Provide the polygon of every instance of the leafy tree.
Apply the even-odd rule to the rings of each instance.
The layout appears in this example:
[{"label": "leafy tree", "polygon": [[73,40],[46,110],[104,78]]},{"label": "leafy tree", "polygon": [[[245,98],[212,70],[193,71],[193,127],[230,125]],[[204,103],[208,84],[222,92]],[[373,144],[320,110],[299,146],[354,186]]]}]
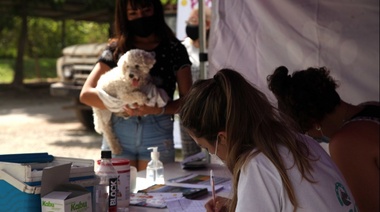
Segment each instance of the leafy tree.
[{"label": "leafy tree", "polygon": [[3,58],[15,58],[17,53],[16,48],[17,44],[17,40],[15,36],[20,34],[20,24],[21,20],[22,19],[11,16],[7,16],[9,17],[0,17],[0,49],[1,49],[0,53],[0,57]]},{"label": "leafy tree", "polygon": [[[0,58],[16,58],[14,68],[15,72],[12,84],[16,87],[23,87],[23,72],[24,66],[23,61],[24,57],[34,58],[37,64],[40,57],[58,57],[61,53],[62,47],[80,43],[106,42],[109,34],[114,12],[114,0],[16,0],[6,1],[7,10],[2,10],[2,14],[0,17]],[[176,8],[177,0],[161,0],[167,10],[171,10]],[[92,15],[95,13],[100,11],[99,15]],[[0,0],[0,7],[3,2]],[[76,12],[70,11],[74,9]]]},{"label": "leafy tree", "polygon": [[[34,17],[47,17],[49,13],[41,14],[46,10],[50,12],[64,12],[64,17],[49,17],[56,18],[60,21],[67,19],[81,20],[81,15],[98,10],[105,10],[107,19],[106,22],[111,23],[111,16],[107,15],[108,10],[110,15],[113,13],[114,1],[104,0],[78,0],[74,1],[70,0],[12,0],[11,5],[7,9],[7,13],[2,15],[0,19],[0,47],[7,47],[5,52],[0,53],[1,56],[12,57],[16,56],[14,71],[15,70],[14,78],[12,85],[16,87],[23,87],[23,61],[24,55],[36,58],[48,55],[50,56],[59,54],[62,46],[66,42],[61,36],[64,32],[65,27],[60,27],[57,23],[42,21]],[[73,22],[77,31],[76,35],[82,33],[89,32],[88,27],[84,27],[79,23]],[[68,7],[76,7],[80,7],[82,13],[74,14],[64,10]],[[77,37],[72,39],[76,43],[86,40]],[[101,32],[106,31],[108,35],[108,26],[103,30],[96,29]],[[91,39],[96,39],[100,36],[94,35]],[[67,44],[71,43],[69,38]],[[18,35],[17,38],[13,35]],[[38,11],[42,11],[40,14]],[[104,42],[106,39],[102,39]]]}]

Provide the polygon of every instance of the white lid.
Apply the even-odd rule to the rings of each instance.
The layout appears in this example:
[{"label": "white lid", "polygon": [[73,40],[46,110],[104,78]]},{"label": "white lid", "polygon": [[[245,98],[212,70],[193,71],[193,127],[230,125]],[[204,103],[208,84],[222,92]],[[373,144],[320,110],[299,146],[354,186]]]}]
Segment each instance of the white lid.
[{"label": "white lid", "polygon": [[158,147],[150,147],[146,149],[149,149],[147,150],[153,149],[153,151],[151,153],[151,159],[154,160],[159,160],[159,152],[157,151],[158,149]]}]

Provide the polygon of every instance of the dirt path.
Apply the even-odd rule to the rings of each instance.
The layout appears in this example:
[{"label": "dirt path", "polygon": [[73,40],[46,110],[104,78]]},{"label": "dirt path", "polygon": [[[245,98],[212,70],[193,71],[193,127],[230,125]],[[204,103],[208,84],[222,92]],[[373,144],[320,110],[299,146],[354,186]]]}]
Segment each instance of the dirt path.
[{"label": "dirt path", "polygon": [[15,91],[7,87],[1,86],[0,89],[0,154],[47,152],[52,155],[57,156],[80,158],[91,159],[95,160],[99,158],[100,154],[101,136],[94,132],[86,131],[76,119],[74,111],[61,109],[62,107],[70,105],[72,100],[59,98],[50,96],[48,85],[30,86],[23,91]]}]

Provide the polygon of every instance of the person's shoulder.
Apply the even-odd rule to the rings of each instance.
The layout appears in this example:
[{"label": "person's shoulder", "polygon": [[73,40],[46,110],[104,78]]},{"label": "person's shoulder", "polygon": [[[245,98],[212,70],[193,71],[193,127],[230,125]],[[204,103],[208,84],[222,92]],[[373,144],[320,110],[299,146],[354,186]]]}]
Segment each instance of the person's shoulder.
[{"label": "person's shoulder", "polygon": [[108,40],[106,48],[113,51],[114,50],[116,49],[118,40],[114,38]]},{"label": "person's shoulder", "polygon": [[376,129],[378,133],[379,127],[379,123],[374,121],[362,120],[363,121],[358,120],[358,121],[348,123],[343,126],[334,136],[348,139],[349,138],[356,135],[357,136],[362,136],[369,133],[370,132],[374,129]]},{"label": "person's shoulder", "polygon": [[185,48],[181,41],[175,38],[176,39],[171,39],[165,42],[165,40],[163,44],[166,45],[170,46],[172,48],[176,48],[180,47]]},{"label": "person's shoulder", "polygon": [[368,102],[363,102],[358,105],[363,106],[378,106],[379,107],[380,106],[380,102],[374,101],[366,101]]},{"label": "person's shoulder", "polygon": [[[348,140],[353,139],[352,136],[356,134],[356,135],[360,135],[362,133],[359,129],[362,124],[359,122],[353,122],[343,126],[337,131],[334,134],[331,138],[331,141]],[[360,131],[357,131],[358,130]]]},{"label": "person's shoulder", "polygon": [[188,58],[187,51],[186,47],[177,39],[170,39],[172,40],[162,41],[161,41],[160,45],[160,49],[164,51],[170,51],[171,53],[179,55],[179,56]]},{"label": "person's shoulder", "polygon": [[251,151],[250,156],[248,156],[242,167],[247,169],[251,169],[253,167],[261,167],[267,169],[272,169],[274,166],[272,162],[270,160],[264,153],[256,151],[258,150],[256,149],[255,149]]},{"label": "person's shoulder", "polygon": [[355,122],[352,122],[344,126],[338,131],[333,136],[330,141],[330,150],[334,151],[340,151],[342,150],[347,151],[358,152],[363,151],[362,153],[366,154],[365,152],[377,147],[378,149],[379,131],[379,125],[372,122],[364,121],[359,121]]},{"label": "person's shoulder", "polygon": [[[264,153],[260,152],[259,153],[250,157],[248,157],[241,167],[240,172],[241,172],[239,180],[244,179],[249,181],[252,179],[256,178],[260,178],[264,176],[269,180],[271,179],[273,182],[277,182],[280,183],[281,181],[281,177],[276,167],[272,161],[264,154]],[[253,153],[257,150],[254,150],[250,153]]]},{"label": "person's shoulder", "polygon": [[356,115],[353,117],[357,116],[361,116],[374,117],[378,119],[380,119],[380,103],[378,102],[365,102],[358,105],[358,106],[362,107],[362,110]]},{"label": "person's shoulder", "polygon": [[178,40],[174,39],[170,39],[168,40],[164,40],[160,41],[159,46],[160,47],[156,49],[165,49],[170,48],[168,49],[172,50],[178,46],[183,46],[181,42]]},{"label": "person's shoulder", "polygon": [[380,121],[380,110],[379,106],[375,105],[368,105],[364,107],[365,108],[349,120],[345,122],[343,126],[334,134],[334,137],[342,139],[353,139],[357,137],[355,136],[364,136],[367,134],[371,134],[371,132],[378,132]]}]

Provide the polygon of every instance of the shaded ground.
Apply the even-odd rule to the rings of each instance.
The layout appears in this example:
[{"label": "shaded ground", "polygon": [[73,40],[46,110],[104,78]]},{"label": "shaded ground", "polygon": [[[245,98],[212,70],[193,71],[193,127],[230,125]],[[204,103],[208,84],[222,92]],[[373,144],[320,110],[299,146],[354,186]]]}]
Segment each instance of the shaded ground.
[{"label": "shaded ground", "polygon": [[16,90],[0,84],[0,154],[28,153],[35,152],[47,152],[55,156],[95,159],[99,158],[100,154],[101,136],[93,132],[85,130],[77,120],[74,111],[70,110],[64,110],[62,107],[72,105],[71,99],[60,98],[50,96],[49,91],[49,84],[29,85],[26,89],[20,90]]},{"label": "shaded ground", "polygon": [[[57,156],[90,159],[97,160],[100,156],[101,136],[95,132],[86,130],[77,120],[75,116],[75,112],[72,110],[63,109],[63,107],[73,105],[72,100],[63,98],[53,97],[49,94],[49,84],[38,84],[34,85],[28,85],[24,90],[16,90],[0,84],[0,154],[30,153],[43,152],[47,152],[52,155]],[[182,160],[180,149],[177,149],[176,160]],[[176,140],[179,139],[177,134]]]}]

